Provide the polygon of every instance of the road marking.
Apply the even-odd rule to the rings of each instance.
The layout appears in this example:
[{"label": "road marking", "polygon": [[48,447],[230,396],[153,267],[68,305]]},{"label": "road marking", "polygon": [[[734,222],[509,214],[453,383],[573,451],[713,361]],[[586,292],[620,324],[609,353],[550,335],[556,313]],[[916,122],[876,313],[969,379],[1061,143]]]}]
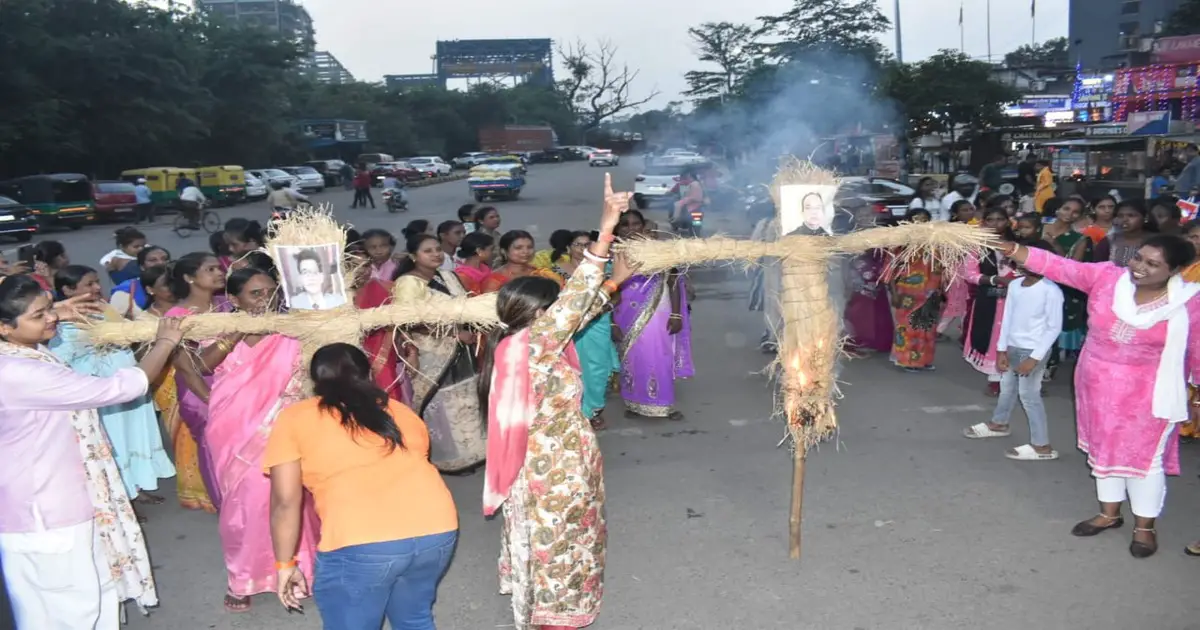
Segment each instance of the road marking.
[{"label": "road marking", "polygon": [[733,419],[729,420],[729,424],[734,427],[738,427],[739,428],[759,424],[763,424],[771,422],[771,418],[757,418],[755,419]]},{"label": "road marking", "polygon": [[944,406],[924,407],[920,408],[924,413],[936,415],[939,414],[965,413],[987,411],[987,409],[979,405],[959,405],[957,406]]}]

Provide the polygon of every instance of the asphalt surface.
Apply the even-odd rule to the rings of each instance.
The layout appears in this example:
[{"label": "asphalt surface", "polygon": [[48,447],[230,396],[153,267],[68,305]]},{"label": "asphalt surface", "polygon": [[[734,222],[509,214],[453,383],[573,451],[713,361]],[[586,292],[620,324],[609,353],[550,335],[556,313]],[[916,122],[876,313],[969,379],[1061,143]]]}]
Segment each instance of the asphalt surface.
[{"label": "asphalt surface", "polygon": [[[1161,552],[1149,560],[1135,560],[1127,553],[1129,527],[1088,540],[1069,536],[1071,525],[1096,513],[1094,489],[1082,456],[1075,449],[1068,375],[1048,387],[1052,441],[1064,456],[1056,462],[1011,462],[1001,454],[1029,437],[1018,410],[1012,439],[967,441],[961,428],[989,417],[993,401],[982,394],[985,381],[964,363],[955,343],[940,345],[937,373],[899,374],[880,356],[848,363],[838,412],[844,427],[837,438],[808,457],[802,561],[788,560],[787,543],[791,458],[779,444],[783,428],[770,419],[772,392],[758,372],[766,363],[756,347],[763,320],[745,309],[746,276],[731,270],[693,272],[698,294],[693,317],[697,377],[680,387],[682,423],[622,419],[617,401],[610,401],[610,430],[603,434],[610,534],[604,605],[596,630],[772,628],[839,630],[1064,628],[1181,630],[1200,628],[1195,581],[1200,561],[1182,555],[1182,546],[1200,535],[1200,489],[1196,479],[1199,447],[1184,446],[1184,475],[1170,481],[1166,512],[1159,523]],[[258,596],[247,614],[228,614],[220,605],[225,582],[215,516],[181,510],[172,502],[143,509],[162,605],[147,619],[130,609],[129,629],[319,629],[316,607],[310,602],[303,617],[287,614],[271,595]],[[480,516],[481,476],[446,478],[460,509],[461,539],[455,560],[438,593],[437,624],[445,630],[512,627],[509,601],[495,594],[499,525]],[[603,170],[572,164],[535,167],[520,201],[499,203],[504,228],[524,227],[544,239],[554,228],[591,229],[599,207]],[[325,192],[340,218],[359,227],[398,230],[411,218],[446,219],[469,198],[462,181],[412,191],[412,212],[399,215],[348,209],[349,193]],[[105,228],[55,234],[78,262],[93,262],[112,246]],[[183,242],[160,226],[149,231],[152,241],[178,254],[205,248],[200,236]],[[632,189],[635,164],[613,170],[617,189]],[[265,218],[266,208],[243,207],[220,212]]]}]

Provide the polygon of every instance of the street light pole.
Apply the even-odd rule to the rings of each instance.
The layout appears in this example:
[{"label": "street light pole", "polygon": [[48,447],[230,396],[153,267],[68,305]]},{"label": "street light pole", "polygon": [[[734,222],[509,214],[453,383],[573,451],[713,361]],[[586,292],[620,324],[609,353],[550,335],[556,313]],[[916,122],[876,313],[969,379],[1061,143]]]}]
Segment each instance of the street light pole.
[{"label": "street light pole", "polygon": [[987,57],[988,63],[992,63],[991,23],[991,0],[987,0],[986,5],[986,23]]},{"label": "street light pole", "polygon": [[896,40],[895,44],[896,56],[898,62],[903,63],[902,38],[902,30],[900,8],[900,0],[894,0],[895,30],[895,34]]}]

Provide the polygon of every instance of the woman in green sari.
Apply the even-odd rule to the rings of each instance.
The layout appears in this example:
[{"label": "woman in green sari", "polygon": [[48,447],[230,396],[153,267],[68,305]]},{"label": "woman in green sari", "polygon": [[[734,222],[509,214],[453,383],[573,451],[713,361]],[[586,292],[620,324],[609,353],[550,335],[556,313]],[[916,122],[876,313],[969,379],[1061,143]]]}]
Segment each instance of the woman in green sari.
[{"label": "woman in green sari", "polygon": [[[603,313],[592,320],[575,335],[574,342],[580,362],[584,389],[582,404],[584,416],[589,418],[594,429],[599,431],[607,427],[603,415],[611,377],[620,370],[620,361],[612,335],[612,311],[607,306]],[[583,256],[593,239],[589,232],[573,232],[566,250],[554,249],[550,254],[551,270],[562,279],[569,278],[583,260]]]},{"label": "woman in green sari", "polygon": [[[1074,228],[1084,214],[1083,202],[1076,198],[1068,198],[1056,212],[1056,221],[1045,227],[1044,236],[1058,254],[1082,262],[1093,262],[1093,241]],[[1075,289],[1060,285],[1064,293],[1063,329],[1058,340],[1057,349],[1076,357],[1082,348],[1087,328],[1087,295]]]}]

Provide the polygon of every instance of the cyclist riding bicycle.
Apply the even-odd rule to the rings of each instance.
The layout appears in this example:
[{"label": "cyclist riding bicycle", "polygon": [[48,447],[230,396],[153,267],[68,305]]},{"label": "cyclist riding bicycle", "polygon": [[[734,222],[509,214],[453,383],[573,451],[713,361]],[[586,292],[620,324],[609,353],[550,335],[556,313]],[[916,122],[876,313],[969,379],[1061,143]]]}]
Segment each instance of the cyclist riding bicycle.
[{"label": "cyclist riding bicycle", "polygon": [[201,215],[201,210],[207,200],[199,188],[194,185],[194,183],[190,183],[180,192],[181,211],[183,215],[193,229],[198,229]]}]

